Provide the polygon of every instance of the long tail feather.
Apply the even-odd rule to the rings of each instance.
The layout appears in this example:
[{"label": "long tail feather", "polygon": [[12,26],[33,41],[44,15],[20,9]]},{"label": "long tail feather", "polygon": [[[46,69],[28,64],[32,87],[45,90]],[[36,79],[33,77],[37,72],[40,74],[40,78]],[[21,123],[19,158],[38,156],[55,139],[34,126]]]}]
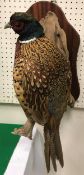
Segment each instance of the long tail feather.
[{"label": "long tail feather", "polygon": [[57,171],[56,159],[57,160],[59,160],[61,166],[63,167],[64,165],[63,156],[61,143],[59,133],[59,123],[56,123],[59,121],[55,121],[57,120],[53,117],[51,117],[51,118],[48,122],[48,123],[44,125],[44,129],[45,145],[45,152],[44,150],[45,154],[45,158],[47,170],[49,173],[50,169],[50,158],[51,158],[54,170]]},{"label": "long tail feather", "polygon": [[56,131],[54,143],[55,143],[55,150],[56,156],[60,163],[61,167],[65,166],[64,165],[63,156],[61,143],[59,133],[59,129],[56,130]]},{"label": "long tail feather", "polygon": [[50,154],[53,166],[54,170],[57,171],[56,160],[55,148],[54,141],[53,133],[50,138]]},{"label": "long tail feather", "polygon": [[44,152],[45,154],[45,158],[47,170],[49,173],[50,169],[50,137],[49,130],[45,127],[44,126],[44,130],[45,144],[45,148]]}]

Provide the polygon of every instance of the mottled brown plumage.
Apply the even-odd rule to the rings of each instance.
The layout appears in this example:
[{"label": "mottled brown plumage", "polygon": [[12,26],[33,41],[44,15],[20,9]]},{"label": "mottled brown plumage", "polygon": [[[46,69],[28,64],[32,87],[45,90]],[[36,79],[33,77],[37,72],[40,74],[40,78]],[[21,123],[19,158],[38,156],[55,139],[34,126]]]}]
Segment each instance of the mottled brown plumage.
[{"label": "mottled brown plumage", "polygon": [[[17,97],[28,119],[29,126],[26,124],[23,129],[24,130],[20,129],[19,130],[15,129],[14,133],[17,134],[23,134],[29,137],[30,139],[32,136],[32,130],[35,122],[40,123],[38,124],[44,125],[45,148],[45,156],[46,164],[48,172],[49,172],[50,168],[50,158],[51,158],[55,172],[57,169],[56,164],[56,160],[59,160],[60,163],[63,168],[63,164],[64,166],[62,149],[59,134],[59,128],[60,122],[64,112],[66,111],[68,102],[70,97],[70,93],[68,93],[71,83],[71,77],[70,64],[66,54],[65,54],[51,41],[46,37],[45,36],[41,36],[33,40],[28,43],[24,42],[26,41],[21,42],[19,38],[16,44],[16,46],[15,58],[14,65],[13,74],[14,86]],[[20,25],[15,24],[18,29],[19,26]],[[21,27],[20,29],[20,33],[22,33]],[[23,27],[22,23],[21,24]]]},{"label": "mottled brown plumage", "polygon": [[[69,67],[69,63],[67,59],[53,43],[49,41],[45,36],[41,38],[27,44],[19,44],[19,48],[17,49],[16,50],[16,54],[13,73],[15,91],[18,97],[18,99],[20,103],[27,115],[32,120],[42,125],[44,125],[45,141],[45,148],[46,162],[50,161],[48,157],[51,153],[51,157],[54,165],[56,166],[54,161],[56,157],[61,163],[63,167],[63,160],[61,160],[62,155],[60,157],[57,154],[58,150],[55,155],[55,152],[54,145],[51,144],[53,143],[52,139],[54,139],[55,144],[57,144],[57,140],[55,141],[56,137],[59,132],[59,127],[60,121],[67,107],[67,93],[69,73],[70,68]],[[47,166],[49,172],[49,162]],[[53,161],[53,155],[55,156],[54,160]],[[58,149],[59,145],[55,147]],[[49,151],[49,154],[46,151],[50,150]],[[56,167],[53,168],[56,170]],[[48,137],[48,133],[49,131],[49,135]],[[48,143],[48,139],[50,143]]]}]

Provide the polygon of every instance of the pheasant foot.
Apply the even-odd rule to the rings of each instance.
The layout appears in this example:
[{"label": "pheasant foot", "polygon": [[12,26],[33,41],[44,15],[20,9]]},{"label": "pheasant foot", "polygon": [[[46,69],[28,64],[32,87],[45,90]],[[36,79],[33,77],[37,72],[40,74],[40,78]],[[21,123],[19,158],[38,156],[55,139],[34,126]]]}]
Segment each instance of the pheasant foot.
[{"label": "pheasant foot", "polygon": [[23,124],[25,125],[20,128],[15,128],[13,132],[11,132],[12,134],[17,135],[24,136],[29,138],[32,139],[32,131],[35,123],[30,121],[31,120],[27,120],[25,124]]}]

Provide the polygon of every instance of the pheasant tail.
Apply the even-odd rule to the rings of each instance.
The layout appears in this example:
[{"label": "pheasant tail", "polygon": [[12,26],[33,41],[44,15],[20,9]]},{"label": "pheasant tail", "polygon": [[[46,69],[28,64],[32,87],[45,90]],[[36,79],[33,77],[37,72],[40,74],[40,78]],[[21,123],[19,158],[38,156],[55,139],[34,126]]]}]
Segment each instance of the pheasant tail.
[{"label": "pheasant tail", "polygon": [[45,124],[44,129],[45,145],[44,154],[45,152],[45,158],[47,170],[49,173],[50,169],[50,158],[51,158],[54,170],[57,171],[56,159],[57,160],[59,161],[61,166],[63,167],[64,165],[63,156],[61,143],[59,133],[59,127],[60,121],[59,123],[55,117],[51,117],[47,124]]}]

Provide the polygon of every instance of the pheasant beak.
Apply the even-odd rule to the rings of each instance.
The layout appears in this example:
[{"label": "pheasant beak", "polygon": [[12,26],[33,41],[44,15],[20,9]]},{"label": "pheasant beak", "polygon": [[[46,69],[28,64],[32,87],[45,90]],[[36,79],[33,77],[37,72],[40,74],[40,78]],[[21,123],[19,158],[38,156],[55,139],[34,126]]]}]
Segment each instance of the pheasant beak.
[{"label": "pheasant beak", "polygon": [[9,21],[4,27],[4,29],[11,28],[11,25]]}]

